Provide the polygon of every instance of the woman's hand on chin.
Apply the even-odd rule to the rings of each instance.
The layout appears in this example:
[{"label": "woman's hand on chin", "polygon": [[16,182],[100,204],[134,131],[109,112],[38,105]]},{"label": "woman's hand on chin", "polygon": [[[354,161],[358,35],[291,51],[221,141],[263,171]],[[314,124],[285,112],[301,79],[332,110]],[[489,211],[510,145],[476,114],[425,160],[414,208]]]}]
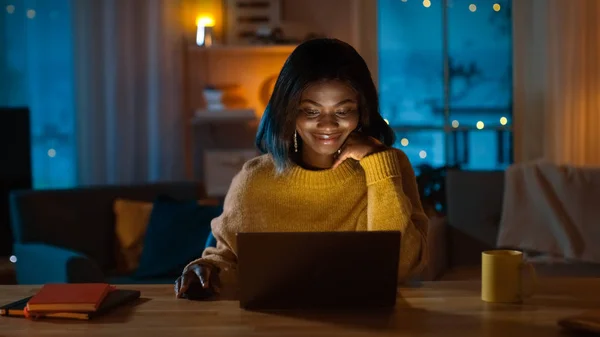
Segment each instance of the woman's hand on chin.
[{"label": "woman's hand on chin", "polygon": [[373,137],[369,136],[357,131],[353,131],[348,137],[341,148],[332,167],[333,170],[347,159],[353,159],[359,161],[369,155],[386,150],[388,147]]}]

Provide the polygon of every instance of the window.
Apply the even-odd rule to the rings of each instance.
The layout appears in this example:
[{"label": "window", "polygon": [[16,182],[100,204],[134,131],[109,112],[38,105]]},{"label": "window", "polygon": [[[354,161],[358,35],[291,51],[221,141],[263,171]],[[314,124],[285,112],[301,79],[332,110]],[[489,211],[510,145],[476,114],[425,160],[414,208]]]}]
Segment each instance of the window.
[{"label": "window", "polygon": [[30,109],[32,147],[33,183],[35,188],[49,188],[70,187],[75,185],[75,121],[73,91],[73,74],[72,39],[70,0],[0,0],[0,36],[3,48],[0,52],[0,106],[16,107],[25,106]]},{"label": "window", "polygon": [[512,162],[512,57],[511,0],[378,0],[379,60],[379,85],[382,113],[396,131],[399,140],[397,146],[405,151],[416,168],[423,164],[434,166],[457,165],[465,169],[503,169]]}]

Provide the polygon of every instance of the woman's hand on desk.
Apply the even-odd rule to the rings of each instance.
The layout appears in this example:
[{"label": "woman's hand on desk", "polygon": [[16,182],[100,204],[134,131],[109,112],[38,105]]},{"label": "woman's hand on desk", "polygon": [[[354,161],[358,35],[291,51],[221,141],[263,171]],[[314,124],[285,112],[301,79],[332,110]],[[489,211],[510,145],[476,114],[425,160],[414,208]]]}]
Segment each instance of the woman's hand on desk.
[{"label": "woman's hand on desk", "polygon": [[206,299],[214,295],[219,293],[218,282],[219,284],[218,276],[215,268],[204,264],[192,264],[187,267],[179,278],[175,281],[175,292],[177,298],[185,298],[193,300],[201,300]]}]

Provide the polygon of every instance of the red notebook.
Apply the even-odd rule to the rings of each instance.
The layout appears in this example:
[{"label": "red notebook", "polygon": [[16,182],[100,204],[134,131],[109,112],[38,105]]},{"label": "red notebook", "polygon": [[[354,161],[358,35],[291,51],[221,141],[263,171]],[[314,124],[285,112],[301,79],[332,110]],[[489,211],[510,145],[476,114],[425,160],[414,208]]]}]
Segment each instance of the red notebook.
[{"label": "red notebook", "polygon": [[69,312],[92,312],[96,311],[113,287],[108,284],[102,283],[71,283],[69,284],[46,284],[28,301],[27,308],[28,312],[50,312],[54,311]]}]

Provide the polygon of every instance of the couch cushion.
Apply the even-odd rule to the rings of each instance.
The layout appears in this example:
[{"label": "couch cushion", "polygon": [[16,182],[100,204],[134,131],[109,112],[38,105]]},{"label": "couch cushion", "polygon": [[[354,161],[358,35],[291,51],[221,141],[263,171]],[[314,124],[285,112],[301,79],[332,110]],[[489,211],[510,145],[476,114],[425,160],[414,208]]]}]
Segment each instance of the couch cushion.
[{"label": "couch cushion", "polygon": [[481,251],[496,248],[496,241],[502,210],[504,183],[504,171],[476,171],[448,170],[446,181],[448,233],[449,239],[448,243],[449,247],[450,262],[453,267],[460,266],[476,266],[481,264]]},{"label": "couch cushion", "polygon": [[[153,203],[144,201],[140,201],[117,198],[114,203],[115,221],[115,231],[117,239],[116,255],[117,271],[120,274],[129,274],[133,272],[137,269],[143,249],[143,243],[153,207]],[[198,205],[218,206],[220,203],[218,199],[207,199],[198,200]]]},{"label": "couch cushion", "polygon": [[600,264],[600,225],[600,210],[598,206],[600,198],[600,169],[596,167],[580,167],[569,165],[558,165],[542,159],[524,163],[513,164],[506,170],[506,185],[502,218],[497,245],[503,248],[517,249],[562,258],[568,260]]},{"label": "couch cushion", "polygon": [[138,268],[134,274],[135,278],[153,278],[180,273],[188,263],[202,255],[208,237],[211,230],[210,226],[212,219],[222,214],[222,206],[213,206],[201,205],[195,200],[179,201],[166,197],[159,197],[153,207],[144,241],[144,245]]},{"label": "couch cushion", "polygon": [[116,255],[117,273],[131,273],[137,268],[142,251],[144,237],[152,209],[152,202],[138,201],[118,198],[114,203],[115,223],[115,232],[117,240]]},{"label": "couch cushion", "polygon": [[152,201],[159,195],[164,194],[179,198],[192,199],[204,198],[206,195],[202,184],[193,182],[167,183],[127,186],[101,186],[54,190],[35,190],[15,191],[11,193],[11,222],[15,243],[39,242],[65,248],[82,253],[96,261],[105,272],[114,268],[115,264],[115,235],[113,203],[116,198],[125,198],[135,200]]}]

